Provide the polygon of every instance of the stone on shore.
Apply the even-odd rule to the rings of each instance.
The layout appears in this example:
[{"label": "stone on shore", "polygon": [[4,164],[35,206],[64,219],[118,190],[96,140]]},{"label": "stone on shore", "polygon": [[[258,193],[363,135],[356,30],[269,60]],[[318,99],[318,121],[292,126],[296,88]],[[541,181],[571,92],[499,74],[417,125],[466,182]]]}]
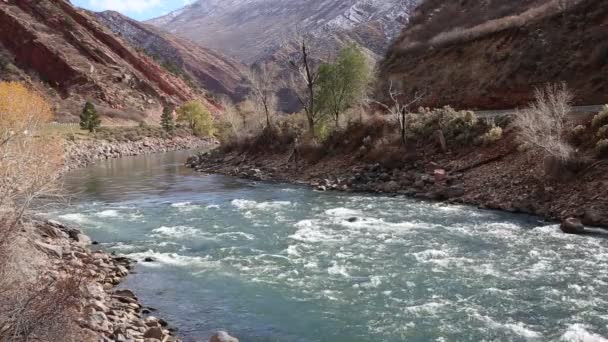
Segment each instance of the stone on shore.
[{"label": "stone on shore", "polygon": [[580,219],[574,218],[566,218],[568,219],[564,220],[560,226],[560,228],[564,233],[569,234],[580,234],[584,233],[585,229],[585,228],[583,224]]}]

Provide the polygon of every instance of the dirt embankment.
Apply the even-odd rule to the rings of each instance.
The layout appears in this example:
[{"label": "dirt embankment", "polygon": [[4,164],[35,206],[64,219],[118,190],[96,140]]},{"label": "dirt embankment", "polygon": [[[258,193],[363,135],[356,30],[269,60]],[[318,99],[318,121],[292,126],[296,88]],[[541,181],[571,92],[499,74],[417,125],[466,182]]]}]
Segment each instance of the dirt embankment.
[{"label": "dirt embankment", "polygon": [[481,4],[477,1],[453,1],[433,0],[424,2],[418,9],[400,36],[394,43],[381,65],[379,78],[384,83],[377,88],[380,98],[387,97],[388,83],[393,82],[395,87],[400,86],[402,94],[425,93],[423,106],[438,107],[448,104],[456,108],[479,109],[504,109],[524,106],[533,99],[535,87],[542,87],[545,83],[566,82],[571,89],[575,89],[576,105],[594,105],[608,102],[608,85],[604,76],[608,71],[608,43],[605,37],[608,30],[608,2],[601,0],[556,1],[550,0],[488,0]]},{"label": "dirt embankment", "polygon": [[409,152],[390,150],[382,151],[380,158],[364,157],[359,151],[339,146],[325,152],[324,156],[312,158],[301,157],[299,164],[295,164],[292,151],[283,153],[229,153],[213,152],[191,157],[187,164],[200,172],[217,173],[262,180],[273,180],[312,185],[319,190],[331,190],[353,192],[368,192],[404,195],[422,199],[444,201],[518,213],[534,214],[549,220],[560,220],[570,217],[580,218],[586,225],[599,226],[608,226],[608,161],[600,161],[589,164],[575,175],[562,179],[556,179],[545,176],[545,166],[542,157],[532,151],[520,151],[512,132],[491,146],[474,146],[460,148],[444,153],[434,146],[425,146]]}]

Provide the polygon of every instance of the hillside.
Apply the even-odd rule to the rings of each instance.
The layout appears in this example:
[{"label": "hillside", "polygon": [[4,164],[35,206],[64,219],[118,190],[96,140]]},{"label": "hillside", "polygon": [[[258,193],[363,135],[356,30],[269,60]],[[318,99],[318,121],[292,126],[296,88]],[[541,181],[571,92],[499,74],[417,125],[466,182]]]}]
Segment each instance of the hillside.
[{"label": "hillside", "polygon": [[530,0],[520,1],[490,0],[481,5],[476,1],[451,2],[440,0],[428,0],[419,7],[410,22],[390,49],[381,66],[380,78],[383,82],[378,91],[383,97],[391,80],[400,86],[404,94],[411,94],[417,91],[426,91],[424,105],[435,106],[452,105],[460,108],[483,109],[511,108],[525,104],[531,100],[534,88],[548,82],[565,81],[576,94],[576,103],[582,105],[608,103],[608,84],[605,76],[608,72],[608,43],[605,38],[608,31],[608,2],[601,0]]},{"label": "hillside", "polygon": [[274,0],[200,0],[168,15],[148,21],[151,24],[192,40],[200,45],[220,51],[249,64],[269,59],[283,46],[291,40],[296,32],[303,32],[311,34],[325,46],[331,49],[346,41],[356,41],[374,53],[382,55],[390,43],[398,34],[418,0],[349,0],[345,1],[331,0],[292,1]]},{"label": "hillside", "polygon": [[196,96],[196,92],[181,78],[171,74],[150,58],[136,51],[86,12],[75,8],[66,0],[10,0],[0,2],[0,80],[24,81],[46,94],[56,106],[57,121],[74,121],[80,111],[85,100],[93,101],[102,115],[118,120],[138,121],[152,119],[158,116],[164,103],[179,104]]},{"label": "hillside", "polygon": [[193,80],[197,85],[215,94],[226,95],[235,100],[242,100],[247,93],[243,73],[246,67],[238,62],[218,53],[199,46],[187,40],[175,36],[151,26],[133,20],[117,12],[111,11],[96,13],[97,18],[114,32],[124,38],[133,46],[151,56],[169,70]]}]

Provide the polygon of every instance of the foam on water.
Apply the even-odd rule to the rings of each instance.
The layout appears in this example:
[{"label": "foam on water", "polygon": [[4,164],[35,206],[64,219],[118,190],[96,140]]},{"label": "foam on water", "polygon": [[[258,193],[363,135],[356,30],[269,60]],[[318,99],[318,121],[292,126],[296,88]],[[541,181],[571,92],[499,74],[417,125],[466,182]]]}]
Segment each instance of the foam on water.
[{"label": "foam on water", "polygon": [[95,216],[102,218],[108,218],[119,217],[120,213],[116,210],[105,210],[95,214]]},{"label": "foam on water", "polygon": [[65,221],[77,223],[82,224],[90,223],[91,221],[86,215],[79,213],[69,213],[71,214],[67,214],[59,215],[58,218]]},{"label": "foam on water", "polygon": [[200,232],[199,230],[193,227],[187,226],[174,226],[172,227],[162,226],[152,230],[152,236],[157,237],[162,237],[162,236],[178,238],[191,237],[198,235]]},{"label": "foam on water", "polygon": [[567,331],[561,336],[561,341],[574,342],[604,342],[608,341],[608,339],[596,334],[592,333],[588,331],[588,327],[582,324],[574,324],[569,326]]}]

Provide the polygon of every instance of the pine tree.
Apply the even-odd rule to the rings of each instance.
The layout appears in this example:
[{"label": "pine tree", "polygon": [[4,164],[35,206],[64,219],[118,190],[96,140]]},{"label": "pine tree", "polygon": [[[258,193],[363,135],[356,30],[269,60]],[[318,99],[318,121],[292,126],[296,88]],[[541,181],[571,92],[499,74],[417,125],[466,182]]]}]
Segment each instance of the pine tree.
[{"label": "pine tree", "polygon": [[87,101],[84,107],[83,111],[80,116],[80,125],[81,129],[85,129],[91,132],[95,132],[96,129],[100,127],[101,121],[95,107],[92,103]]},{"label": "pine tree", "polygon": [[172,133],[174,129],[173,111],[174,111],[173,107],[169,106],[165,106],[167,107],[164,107],[163,112],[161,116],[161,126],[163,130],[169,133]]}]

